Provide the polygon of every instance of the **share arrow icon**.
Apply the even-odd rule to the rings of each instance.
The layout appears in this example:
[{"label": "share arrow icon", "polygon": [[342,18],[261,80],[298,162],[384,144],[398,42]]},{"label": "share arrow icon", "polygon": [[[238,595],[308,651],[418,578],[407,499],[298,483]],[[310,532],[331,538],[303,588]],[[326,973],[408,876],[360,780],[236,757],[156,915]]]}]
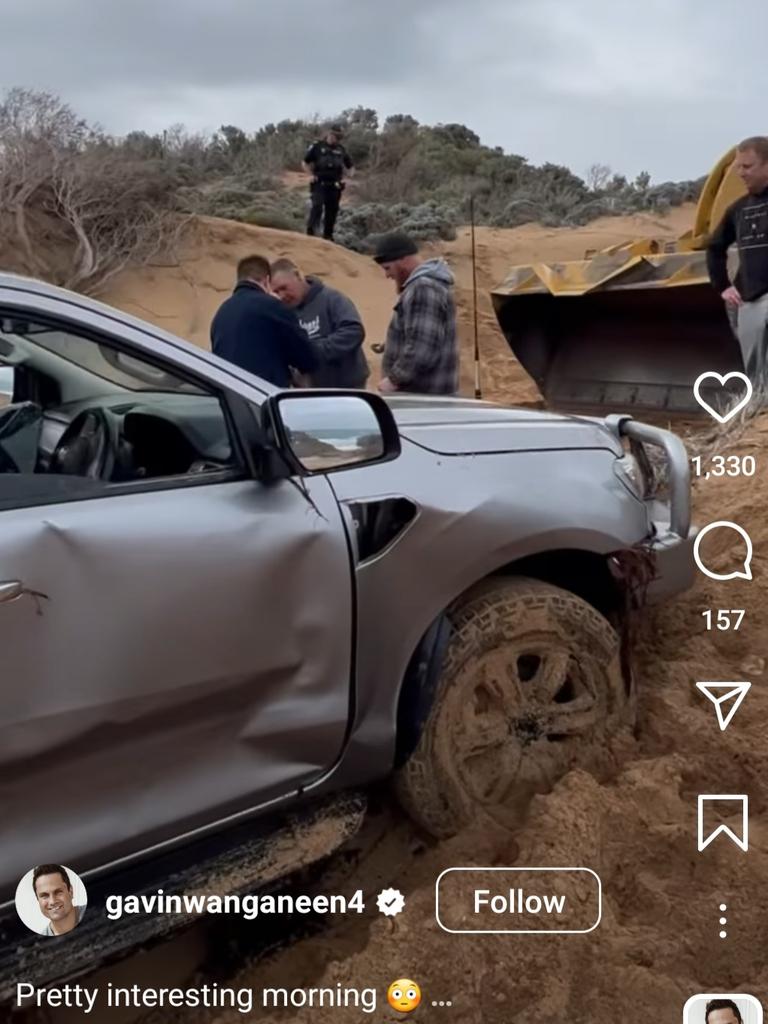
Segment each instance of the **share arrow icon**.
[{"label": "share arrow icon", "polygon": [[721,731],[725,731],[742,703],[752,684],[748,682],[697,682],[696,686],[714,704]]}]

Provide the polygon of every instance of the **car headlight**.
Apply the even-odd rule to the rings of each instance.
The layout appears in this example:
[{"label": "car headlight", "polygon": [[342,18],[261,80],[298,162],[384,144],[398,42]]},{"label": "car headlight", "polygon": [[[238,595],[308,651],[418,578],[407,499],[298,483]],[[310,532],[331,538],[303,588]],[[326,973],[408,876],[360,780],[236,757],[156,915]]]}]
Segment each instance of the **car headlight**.
[{"label": "car headlight", "polygon": [[641,499],[646,498],[649,488],[649,482],[645,477],[639,461],[633,453],[627,453],[622,457],[615,460],[614,470],[619,478],[635,496]]}]

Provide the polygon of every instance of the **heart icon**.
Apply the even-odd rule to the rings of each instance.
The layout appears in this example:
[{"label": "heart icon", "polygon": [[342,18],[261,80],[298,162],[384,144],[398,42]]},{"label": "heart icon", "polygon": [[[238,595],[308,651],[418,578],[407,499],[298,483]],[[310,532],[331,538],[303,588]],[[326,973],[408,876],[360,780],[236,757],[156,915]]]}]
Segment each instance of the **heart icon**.
[{"label": "heart icon", "polygon": [[[743,408],[747,405],[752,396],[753,390],[752,383],[747,375],[739,371],[733,371],[723,376],[713,371],[709,371],[702,374],[696,379],[693,389],[694,396],[699,404],[713,417],[723,424],[729,421]],[[717,411],[701,396],[700,391],[703,382],[711,378],[724,387],[730,379],[737,379],[745,385],[745,393],[741,399],[723,415]]]}]

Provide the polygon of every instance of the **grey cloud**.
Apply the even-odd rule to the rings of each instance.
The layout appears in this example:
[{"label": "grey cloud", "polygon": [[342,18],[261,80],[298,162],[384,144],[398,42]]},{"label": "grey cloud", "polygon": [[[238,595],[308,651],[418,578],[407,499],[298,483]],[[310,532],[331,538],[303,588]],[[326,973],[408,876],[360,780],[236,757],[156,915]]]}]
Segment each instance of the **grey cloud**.
[{"label": "grey cloud", "polygon": [[568,164],[581,174],[594,161],[607,162],[625,174],[648,168],[656,179],[699,176],[736,138],[768,129],[763,113],[764,41],[768,34],[768,7],[759,0],[745,0],[737,12],[691,0],[646,0],[640,5],[604,0],[417,0],[293,0],[289,3],[260,0],[136,0],[120,4],[110,0],[4,0],[2,18],[4,54],[0,83],[6,87],[17,84],[56,91],[83,115],[118,133],[142,126],[152,131],[175,122],[210,131],[229,121],[251,130],[268,121],[314,114],[328,115],[362,103],[382,113],[410,112],[424,122],[463,121],[487,142],[531,158]]},{"label": "grey cloud", "polygon": [[313,82],[319,92],[327,82],[387,81],[428,53],[435,11],[450,13],[461,9],[458,0],[425,0],[416,7],[405,0],[371,4],[337,0],[296,0],[289,4],[259,0],[222,0],[212,3],[190,0],[136,0],[123,4],[85,0],[33,0],[28,5],[8,0],[3,4],[3,35],[8,47],[2,70],[3,77],[27,76],[32,68],[55,75],[65,88],[77,88],[86,82],[92,87],[110,89],[121,83],[221,87],[268,82],[278,87],[298,81]]}]

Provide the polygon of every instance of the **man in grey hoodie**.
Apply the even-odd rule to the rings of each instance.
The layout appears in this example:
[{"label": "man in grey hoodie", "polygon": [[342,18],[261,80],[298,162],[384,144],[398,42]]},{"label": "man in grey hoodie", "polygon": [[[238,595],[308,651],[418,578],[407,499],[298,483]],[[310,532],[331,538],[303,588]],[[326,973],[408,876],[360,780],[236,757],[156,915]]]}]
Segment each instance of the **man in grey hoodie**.
[{"label": "man in grey hoodie", "polygon": [[397,287],[398,298],[388,330],[382,364],[383,376],[378,388],[382,393],[409,392],[432,394],[457,394],[459,387],[459,348],[456,324],[456,311],[452,293],[453,275],[443,259],[421,260],[416,243],[405,233],[393,232],[379,238],[374,257]]},{"label": "man in grey hoodie", "polygon": [[369,375],[369,366],[362,347],[365,336],[365,330],[359,313],[349,298],[312,276],[304,277],[294,263],[287,259],[279,259],[271,266],[271,287],[275,295],[283,302],[294,309],[301,326],[306,332],[311,346],[317,355],[318,366],[311,374],[311,384],[315,387],[334,387],[364,389]]}]

